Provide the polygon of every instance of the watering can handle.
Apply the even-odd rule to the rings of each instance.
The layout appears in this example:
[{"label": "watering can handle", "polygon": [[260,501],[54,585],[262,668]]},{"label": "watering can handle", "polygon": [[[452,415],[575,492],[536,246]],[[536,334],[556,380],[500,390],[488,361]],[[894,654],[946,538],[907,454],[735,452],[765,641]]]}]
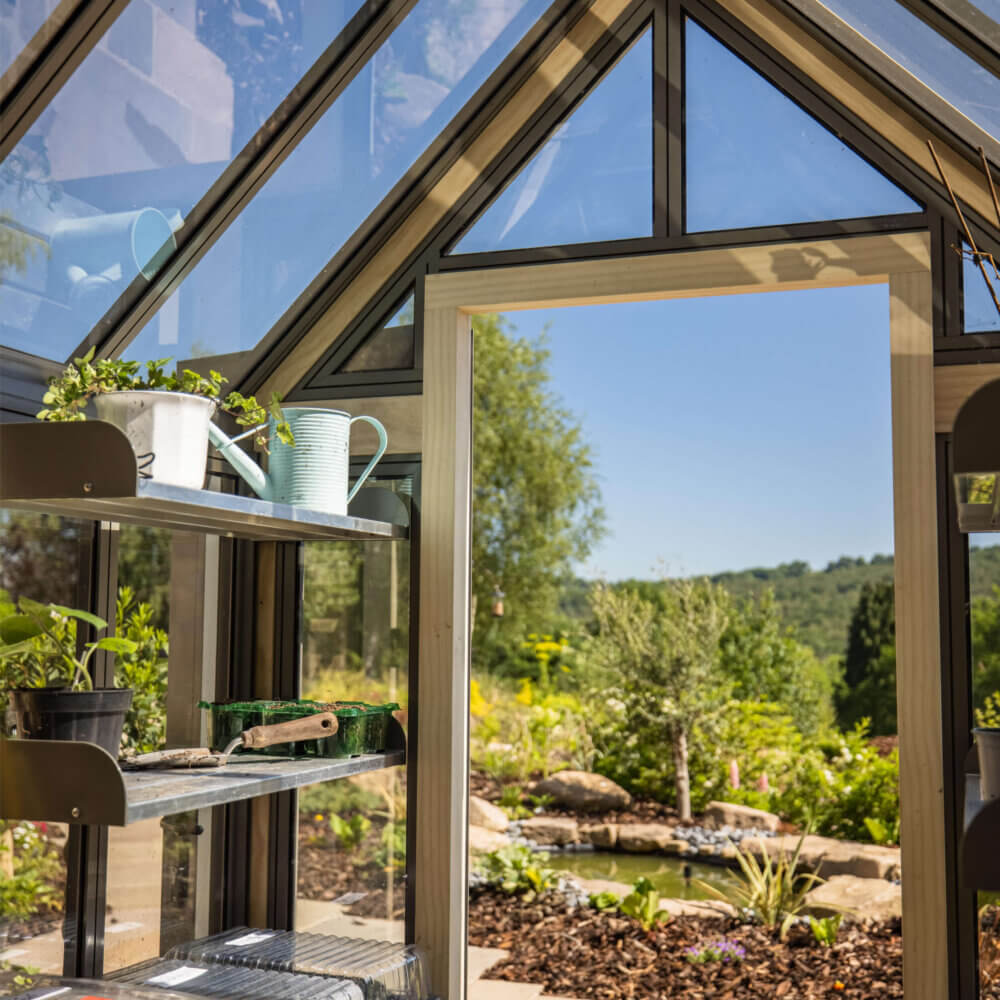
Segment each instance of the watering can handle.
[{"label": "watering can handle", "polygon": [[379,438],[379,446],[375,454],[348,494],[347,500],[349,504],[369,476],[378,462],[384,454],[387,447],[387,434],[384,427],[380,421],[373,417],[362,415],[351,418],[350,423],[351,427],[356,421],[365,421],[375,428]]}]

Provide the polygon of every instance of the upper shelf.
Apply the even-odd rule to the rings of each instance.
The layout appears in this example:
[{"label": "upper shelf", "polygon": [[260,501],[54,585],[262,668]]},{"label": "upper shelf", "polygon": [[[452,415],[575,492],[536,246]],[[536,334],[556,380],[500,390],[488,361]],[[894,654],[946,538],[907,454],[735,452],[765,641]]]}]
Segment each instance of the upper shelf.
[{"label": "upper shelf", "polygon": [[337,515],[206,490],[194,490],[137,478],[135,455],[122,432],[102,420],[60,423],[0,424],[0,506],[93,520],[103,520],[266,541],[400,539],[408,537],[408,529],[401,525],[348,515]]},{"label": "upper shelf", "polygon": [[405,763],[405,739],[398,721],[391,718],[387,752],[346,758],[282,758],[236,754],[221,768],[121,771],[110,755],[98,745],[82,742],[15,739],[0,739],[0,818],[9,819],[121,826],[137,821],[228,803]]}]

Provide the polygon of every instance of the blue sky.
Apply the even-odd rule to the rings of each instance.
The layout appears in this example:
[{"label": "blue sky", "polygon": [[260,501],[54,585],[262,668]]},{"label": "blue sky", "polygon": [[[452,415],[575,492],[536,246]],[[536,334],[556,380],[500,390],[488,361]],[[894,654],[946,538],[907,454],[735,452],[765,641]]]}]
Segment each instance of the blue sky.
[{"label": "blue sky", "polygon": [[891,434],[888,290],[882,285],[512,313],[507,316],[521,336],[536,337],[547,327],[554,389],[578,418],[595,453],[595,463],[608,514],[609,536],[580,570],[585,576],[620,577],[708,573],[804,559],[818,569],[840,556],[892,552]]}]

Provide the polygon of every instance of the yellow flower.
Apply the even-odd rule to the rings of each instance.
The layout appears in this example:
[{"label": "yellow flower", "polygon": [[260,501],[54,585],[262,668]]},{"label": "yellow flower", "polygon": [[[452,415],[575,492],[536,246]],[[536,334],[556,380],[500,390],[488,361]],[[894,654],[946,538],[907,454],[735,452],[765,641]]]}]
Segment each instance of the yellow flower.
[{"label": "yellow flower", "polygon": [[833,984],[833,989],[837,991],[842,991],[845,989],[845,985],[842,981],[838,980]]},{"label": "yellow flower", "polygon": [[322,814],[318,813],[314,815],[314,821],[318,823],[323,821],[324,818]]}]

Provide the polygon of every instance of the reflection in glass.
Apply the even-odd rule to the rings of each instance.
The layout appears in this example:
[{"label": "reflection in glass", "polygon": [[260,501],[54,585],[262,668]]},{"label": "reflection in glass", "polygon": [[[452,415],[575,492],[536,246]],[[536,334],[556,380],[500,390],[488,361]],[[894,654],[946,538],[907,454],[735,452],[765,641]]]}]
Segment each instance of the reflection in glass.
[{"label": "reflection in glass", "polygon": [[144,329],[125,354],[136,359],[174,355],[179,358],[223,354],[252,348],[256,345],[506,56],[548,5],[542,0],[420,0],[161,309],[159,322]]},{"label": "reflection in glass", "polygon": [[[402,708],[395,714],[405,729],[407,718],[409,623],[409,543],[375,541],[359,543],[307,543],[304,553],[302,696],[325,700],[358,700],[379,704],[396,701]],[[398,767],[302,789],[299,794],[299,845],[296,929],[402,941],[405,906],[406,770]],[[368,484],[394,490],[409,507],[413,479],[373,479]]]},{"label": "reflection in glass", "polygon": [[564,123],[459,241],[452,253],[462,253],[652,236],[652,34],[648,30]]},{"label": "reflection in glass", "polygon": [[[983,278],[982,273],[975,261],[965,257],[962,265],[963,289],[963,324],[965,333],[974,333],[1000,330],[1000,317],[989,290]],[[993,278],[992,266],[986,261],[987,273]],[[994,280],[994,287],[1000,295],[1000,280]]]},{"label": "reflection in glass", "polygon": [[[969,534],[969,565],[972,689],[972,699],[975,725],[1000,726],[1000,546],[997,534]],[[994,892],[980,892],[978,896],[979,938],[979,971],[981,996],[994,996],[1000,982],[1000,894]]]},{"label": "reflection in glass", "polygon": [[689,18],[686,22],[685,66],[686,70],[686,230],[692,232],[796,223],[920,211],[920,206],[751,67]]},{"label": "reflection in glass", "polygon": [[414,296],[412,292],[401,307],[377,330],[370,334],[341,367],[341,371],[350,372],[400,370],[413,368],[415,363],[414,308]]},{"label": "reflection in glass", "polygon": [[894,0],[873,3],[869,0],[822,0],[826,6],[918,79],[996,139],[1000,139],[1000,80],[977,62],[969,57],[926,23]]},{"label": "reflection in glass", "polygon": [[45,22],[48,17],[60,4],[60,0],[5,0],[0,6],[0,76],[7,71]]},{"label": "reflection in glass", "polygon": [[[68,356],[122,292],[139,274],[148,281],[167,258],[187,214],[360,6],[360,0],[187,0],[181,3],[132,0],[0,166],[0,344],[61,361]],[[166,321],[153,319],[166,345],[172,337],[169,313]],[[33,1],[15,8],[47,6]],[[11,19],[0,14],[0,26]]]},{"label": "reflection in glass", "polygon": [[[64,933],[75,934],[73,914],[66,914],[66,848],[69,830],[65,824],[8,820],[0,822],[0,985],[18,968],[25,967],[51,973],[62,973],[64,953]],[[0,509],[0,599],[26,597],[41,601],[78,606],[77,585],[81,541],[87,526],[78,521]],[[7,692],[0,687],[0,710],[6,710]],[[10,730],[5,721],[1,739]]]}]

